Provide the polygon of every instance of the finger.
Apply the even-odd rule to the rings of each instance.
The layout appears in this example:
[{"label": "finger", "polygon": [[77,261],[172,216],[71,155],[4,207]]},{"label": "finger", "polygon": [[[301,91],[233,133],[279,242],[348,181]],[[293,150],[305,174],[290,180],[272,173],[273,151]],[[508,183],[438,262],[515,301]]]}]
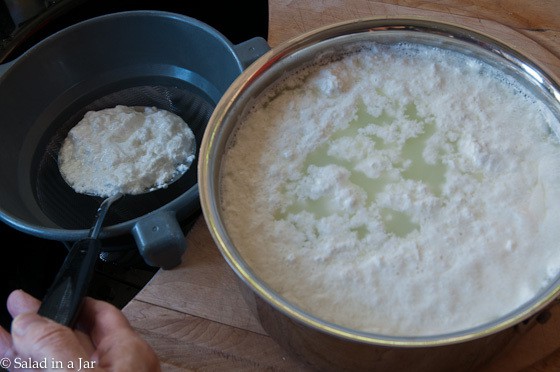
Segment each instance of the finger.
[{"label": "finger", "polygon": [[[40,301],[22,290],[15,290],[9,295],[7,303],[10,314],[14,317],[22,313],[35,312],[40,308]],[[92,355],[95,349],[89,336],[80,331],[76,331],[75,334],[80,343],[88,355]],[[10,338],[10,344],[11,342],[11,336]]]},{"label": "finger", "polygon": [[[7,300],[7,308],[12,317],[14,317],[25,312],[34,312],[38,307],[38,301],[34,298],[23,291],[19,290],[15,290],[10,293]],[[8,331],[0,327],[0,357],[13,359],[14,355],[12,337]]]},{"label": "finger", "polygon": [[158,358],[148,343],[139,336],[119,309],[108,303],[86,298],[79,320],[90,335],[97,349],[94,355],[99,367],[114,370],[128,369],[138,371],[158,371],[160,367]]},{"label": "finger", "polygon": [[37,312],[40,305],[40,301],[35,298],[27,293],[21,290],[14,290],[9,294],[7,301],[7,307],[9,312],[13,318],[17,317],[20,314],[24,313]]},{"label": "finger", "polygon": [[74,333],[88,356],[93,354],[95,350],[95,346],[92,341],[89,335],[78,329],[74,329]]},{"label": "finger", "polygon": [[79,315],[77,324],[79,329],[90,335],[93,342],[97,344],[102,339],[111,334],[116,329],[132,329],[128,321],[121,311],[111,304],[88,297],[86,297],[80,313]]},{"label": "finger", "polygon": [[67,365],[71,361],[77,365],[80,357],[83,360],[89,360],[85,351],[71,329],[55,322],[40,316],[35,313],[24,313],[19,315],[13,320],[11,329],[12,333],[13,347],[14,352],[19,356],[23,358],[30,358],[33,360],[41,360],[45,358],[52,358],[63,362]]},{"label": "finger", "polygon": [[11,336],[8,331],[7,332],[4,328],[0,327],[0,358],[11,358],[13,354],[12,351],[12,341]]}]

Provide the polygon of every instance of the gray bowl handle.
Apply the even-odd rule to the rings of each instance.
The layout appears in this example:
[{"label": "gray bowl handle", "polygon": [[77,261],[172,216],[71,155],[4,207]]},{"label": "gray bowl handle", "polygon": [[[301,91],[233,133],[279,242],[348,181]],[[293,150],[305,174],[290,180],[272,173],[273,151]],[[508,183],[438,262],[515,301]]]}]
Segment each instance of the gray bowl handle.
[{"label": "gray bowl handle", "polygon": [[265,39],[261,37],[255,37],[234,46],[234,49],[242,64],[244,69],[245,69],[251,64],[264,54],[271,49]]},{"label": "gray bowl handle", "polygon": [[187,246],[185,237],[174,212],[166,211],[154,213],[143,218],[136,223],[132,229],[132,234],[135,240],[140,253],[147,264],[165,269],[170,269],[180,264],[182,256],[186,250]]}]

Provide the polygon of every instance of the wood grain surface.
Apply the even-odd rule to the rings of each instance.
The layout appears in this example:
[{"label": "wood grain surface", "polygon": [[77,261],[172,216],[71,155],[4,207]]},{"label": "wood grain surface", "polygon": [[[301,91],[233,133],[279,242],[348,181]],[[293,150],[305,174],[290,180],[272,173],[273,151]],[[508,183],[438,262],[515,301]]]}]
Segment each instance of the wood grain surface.
[{"label": "wood grain surface", "polygon": [[[305,366],[285,353],[265,332],[249,310],[240,293],[238,280],[214,244],[202,216],[187,236],[188,249],[180,266],[171,270],[160,270],[146,286],[123,310],[130,322],[154,348],[159,355],[164,371],[259,371],[266,370],[289,371],[307,371]],[[530,1],[526,0],[445,0],[437,1],[423,0],[379,1],[357,0],[348,1],[334,0],[314,1],[269,0],[269,44],[273,47],[291,38],[320,27],[347,20],[371,17],[424,17],[465,26],[499,39],[528,55],[555,77],[560,74],[560,3],[555,0]],[[536,324],[510,349],[505,351],[484,368],[482,372],[539,372],[560,371],[560,306],[553,306],[549,320],[543,324]]]}]

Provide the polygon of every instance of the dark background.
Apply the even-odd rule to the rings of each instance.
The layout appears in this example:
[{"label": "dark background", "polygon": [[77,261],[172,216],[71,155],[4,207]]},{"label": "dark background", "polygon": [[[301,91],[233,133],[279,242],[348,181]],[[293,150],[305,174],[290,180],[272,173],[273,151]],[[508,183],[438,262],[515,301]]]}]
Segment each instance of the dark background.
[{"label": "dark background", "polygon": [[[66,0],[52,1],[25,0],[17,2],[32,15],[29,19],[18,19],[8,8],[4,1],[0,0],[0,63],[11,61],[32,46],[51,34],[68,26],[89,18],[117,11],[154,9],[175,12],[192,17],[204,22],[217,29],[235,45],[256,36],[267,38],[268,28],[268,7],[267,0],[246,2],[190,1],[182,0],[167,1],[91,0]],[[0,221],[0,237],[3,241],[0,256],[0,325],[8,329],[11,319],[5,305],[8,294],[15,289],[23,289],[38,298],[42,298],[53,280],[65,257],[67,250],[71,243],[40,239],[15,230]],[[112,303],[121,308],[138,292],[155,273],[158,269],[146,265],[134,247],[123,246],[122,249],[98,261],[93,280],[90,286],[89,295]],[[185,233],[193,221],[183,221]]]}]

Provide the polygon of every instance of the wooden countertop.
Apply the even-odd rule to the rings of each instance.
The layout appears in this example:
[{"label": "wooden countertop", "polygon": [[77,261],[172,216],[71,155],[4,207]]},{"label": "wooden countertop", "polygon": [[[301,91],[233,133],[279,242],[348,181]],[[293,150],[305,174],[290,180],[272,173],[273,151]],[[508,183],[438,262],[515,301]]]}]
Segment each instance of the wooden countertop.
[{"label": "wooden countertop", "polygon": [[[204,220],[201,216],[187,236],[188,249],[180,266],[171,270],[160,270],[146,286],[122,311],[132,324],[153,347],[159,355],[164,371],[207,370],[255,370],[306,371],[303,365],[286,354],[264,331],[250,312],[240,293],[235,275],[221,256],[208,231]],[[400,0],[371,1],[365,0],[298,0],[269,0],[269,45],[273,47],[288,39],[321,26],[345,20],[369,17],[428,17],[469,27],[499,39],[517,48],[536,60],[552,75],[560,74],[560,6],[556,0]],[[485,372],[512,371],[540,372],[560,370],[560,306],[554,306],[549,322],[535,326],[511,349],[502,354],[485,368]]]}]

